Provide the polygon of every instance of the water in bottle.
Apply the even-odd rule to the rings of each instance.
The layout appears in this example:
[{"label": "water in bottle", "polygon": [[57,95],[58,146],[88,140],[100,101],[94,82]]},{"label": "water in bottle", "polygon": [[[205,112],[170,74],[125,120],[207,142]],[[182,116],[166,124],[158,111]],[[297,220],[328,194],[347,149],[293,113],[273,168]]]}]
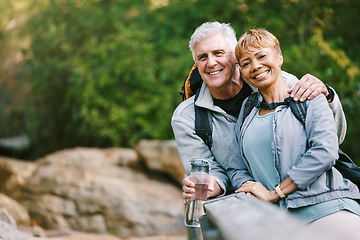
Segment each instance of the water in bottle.
[{"label": "water in bottle", "polygon": [[194,159],[191,161],[192,169],[190,176],[190,180],[195,183],[195,192],[190,200],[189,199],[186,207],[185,218],[185,225],[191,227],[200,227],[199,217],[204,215],[203,202],[207,200],[208,189],[209,171],[209,162],[205,159]]}]

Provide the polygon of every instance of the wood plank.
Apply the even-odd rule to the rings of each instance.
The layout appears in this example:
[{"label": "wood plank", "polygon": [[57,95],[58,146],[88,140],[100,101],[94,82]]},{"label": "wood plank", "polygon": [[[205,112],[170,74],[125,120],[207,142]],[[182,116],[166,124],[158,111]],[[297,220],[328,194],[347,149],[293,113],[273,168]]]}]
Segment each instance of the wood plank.
[{"label": "wood plank", "polygon": [[301,221],[275,205],[241,193],[230,195],[223,197],[210,200],[204,203],[205,210],[208,217],[218,229],[225,240],[300,240],[313,240],[318,239],[335,240],[342,239],[337,236],[331,235],[325,232],[315,231],[314,229],[310,229]]}]

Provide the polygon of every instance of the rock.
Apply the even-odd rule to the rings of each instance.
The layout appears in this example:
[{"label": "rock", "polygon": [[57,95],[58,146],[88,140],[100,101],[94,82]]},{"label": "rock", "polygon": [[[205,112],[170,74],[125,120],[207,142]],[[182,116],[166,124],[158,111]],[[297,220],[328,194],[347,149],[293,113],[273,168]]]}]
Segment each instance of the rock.
[{"label": "rock", "polygon": [[107,234],[93,234],[72,230],[66,229],[68,230],[48,230],[47,233],[48,237],[53,238],[57,238],[63,240],[123,240],[119,238],[118,237]]},{"label": "rock", "polygon": [[62,237],[61,240],[120,240],[122,239],[112,236],[108,235],[92,234],[88,234],[84,233],[80,235],[66,236]]},{"label": "rock", "polygon": [[70,230],[50,230],[48,231],[47,232],[47,236],[51,238],[58,238],[58,240],[126,240],[180,240],[187,240],[187,231],[183,230],[174,234],[168,235],[160,235],[145,237],[133,237],[119,238],[115,236],[107,234],[92,234]]},{"label": "rock", "polygon": [[166,173],[170,176],[174,177],[181,185],[183,179],[185,175],[185,171],[182,165],[178,152],[175,140],[162,141],[158,140],[141,140],[135,147],[135,149],[139,154],[145,163],[148,168],[161,172]]},{"label": "rock", "polygon": [[[35,170],[30,174],[25,174],[21,172],[10,171],[5,181],[13,185],[18,184],[17,188],[11,188],[4,187],[8,196],[12,197],[28,209],[30,216],[46,229],[71,229],[91,233],[106,234],[110,232],[119,237],[140,236],[167,235],[184,229],[183,218],[184,209],[181,190],[172,184],[152,179],[132,166],[138,165],[138,155],[133,149],[112,149],[76,148],[56,152],[34,162]],[[19,176],[24,176],[23,182],[12,181]],[[23,168],[29,172],[27,168]]]},{"label": "rock", "polygon": [[8,212],[5,208],[0,208],[0,220],[5,222],[13,226],[14,227],[18,226],[17,225],[16,221],[14,219]]},{"label": "rock", "polygon": [[60,240],[121,240],[121,239],[115,236],[108,235],[102,234],[91,234],[82,232],[72,231],[65,231],[67,232],[63,232],[59,235],[57,235],[55,236],[62,239]]},{"label": "rock", "polygon": [[[11,216],[15,224],[11,224],[15,226],[19,225],[30,225],[30,217],[28,212],[26,208],[25,208],[20,204],[14,200],[1,193],[0,194],[0,206],[1,212],[0,210],[2,216],[6,216],[6,213]],[[6,222],[10,223],[13,221],[7,221]]]},{"label": "rock", "polygon": [[31,224],[30,217],[28,211],[21,205],[14,200],[0,193],[0,220],[4,222],[9,224],[15,228],[19,225],[20,231],[25,234],[29,236],[40,237],[46,237],[45,231],[39,226]]},{"label": "rock", "polygon": [[11,189],[19,188],[24,185],[27,178],[32,175],[36,168],[36,165],[33,163],[20,160],[3,157],[0,156],[0,192],[5,192],[13,190]]},{"label": "rock", "polygon": [[41,227],[37,225],[34,225],[30,226],[20,226],[19,225],[18,230],[30,236],[44,238],[48,237],[46,231]]},{"label": "rock", "polygon": [[[8,223],[1,220],[0,221],[0,239],[5,240],[50,240],[50,239],[40,238],[33,237],[25,234],[16,229],[14,226]],[[56,240],[54,239],[52,239],[52,240]]]},{"label": "rock", "polygon": [[141,238],[137,237],[132,237],[125,239],[128,240],[188,240],[188,238],[186,234],[180,234],[178,235],[162,235],[146,237]]}]

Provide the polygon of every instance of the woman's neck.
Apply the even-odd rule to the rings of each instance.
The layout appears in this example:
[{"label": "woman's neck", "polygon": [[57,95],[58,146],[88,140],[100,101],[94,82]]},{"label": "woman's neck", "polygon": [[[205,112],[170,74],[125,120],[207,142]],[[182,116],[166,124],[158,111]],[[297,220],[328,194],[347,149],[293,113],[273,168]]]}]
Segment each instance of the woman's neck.
[{"label": "woman's neck", "polygon": [[268,103],[277,102],[281,102],[290,95],[287,92],[289,88],[283,79],[282,81],[278,81],[274,84],[266,88],[260,89],[259,90],[263,97],[265,102]]}]

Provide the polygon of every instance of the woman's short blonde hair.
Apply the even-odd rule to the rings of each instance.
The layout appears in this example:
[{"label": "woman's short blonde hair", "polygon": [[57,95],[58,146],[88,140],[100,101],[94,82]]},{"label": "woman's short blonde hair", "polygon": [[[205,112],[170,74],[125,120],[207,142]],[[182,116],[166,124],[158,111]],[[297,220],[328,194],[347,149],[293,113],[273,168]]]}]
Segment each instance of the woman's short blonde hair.
[{"label": "woman's short blonde hair", "polygon": [[252,29],[242,35],[237,43],[235,47],[235,52],[236,60],[239,62],[241,58],[249,49],[249,47],[260,48],[274,48],[276,52],[281,52],[280,44],[278,40],[273,34],[268,31],[264,29]]}]

